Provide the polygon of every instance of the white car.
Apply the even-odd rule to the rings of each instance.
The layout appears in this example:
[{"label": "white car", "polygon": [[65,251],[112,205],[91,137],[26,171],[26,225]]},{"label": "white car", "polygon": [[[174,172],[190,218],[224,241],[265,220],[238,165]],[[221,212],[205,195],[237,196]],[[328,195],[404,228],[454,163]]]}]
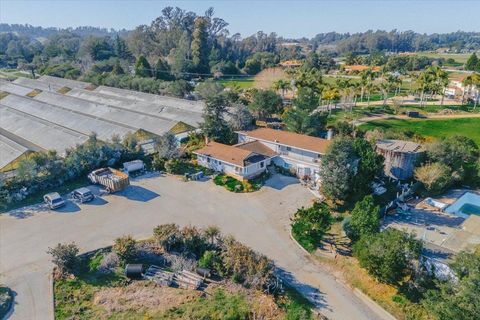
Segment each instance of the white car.
[{"label": "white car", "polygon": [[44,201],[50,209],[56,209],[65,205],[65,201],[63,199],[60,195],[60,194],[56,192],[52,192],[45,195],[44,196]]}]

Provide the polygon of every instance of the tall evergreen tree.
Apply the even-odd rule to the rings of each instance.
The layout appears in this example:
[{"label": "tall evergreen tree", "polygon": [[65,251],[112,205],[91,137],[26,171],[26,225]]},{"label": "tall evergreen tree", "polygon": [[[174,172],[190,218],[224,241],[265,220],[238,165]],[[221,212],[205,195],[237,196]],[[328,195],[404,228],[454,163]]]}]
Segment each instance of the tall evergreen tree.
[{"label": "tall evergreen tree", "polygon": [[162,58],[159,58],[155,66],[155,77],[156,79],[167,80],[172,80],[172,76],[170,71],[170,67],[166,61]]},{"label": "tall evergreen tree", "polygon": [[209,54],[208,42],[207,21],[205,18],[200,17],[195,20],[195,24],[193,33],[193,37],[191,45],[193,66],[198,73],[209,73],[209,60],[208,62]]},{"label": "tall evergreen tree", "polygon": [[115,55],[119,58],[128,60],[132,58],[132,54],[128,48],[126,41],[118,35],[117,34],[114,40],[114,47]]},{"label": "tall evergreen tree", "polygon": [[151,67],[149,63],[145,57],[143,56],[139,56],[135,64],[135,74],[136,76],[145,77],[151,77],[152,73],[151,71]]},{"label": "tall evergreen tree", "polygon": [[466,62],[465,67],[466,70],[476,71],[480,71],[480,62],[476,54],[477,53],[473,53]]}]

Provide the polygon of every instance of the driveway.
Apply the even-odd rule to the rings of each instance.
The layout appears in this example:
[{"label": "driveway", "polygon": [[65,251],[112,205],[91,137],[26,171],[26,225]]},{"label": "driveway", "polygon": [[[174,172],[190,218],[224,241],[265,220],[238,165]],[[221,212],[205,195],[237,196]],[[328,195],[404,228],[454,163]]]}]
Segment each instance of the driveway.
[{"label": "driveway", "polygon": [[146,238],[152,236],[152,229],[158,224],[175,222],[180,225],[206,226],[212,224],[218,225],[225,234],[232,234],[240,241],[265,254],[274,260],[284,278],[306,296],[315,301],[316,305],[323,314],[332,319],[387,319],[389,315],[375,305],[366,304],[319,266],[311,261],[289,238],[289,217],[298,207],[310,205],[313,195],[291,178],[275,175],[261,191],[248,194],[236,194],[214,185],[211,181],[197,182],[184,182],[173,176],[159,176],[143,177],[132,181],[132,185],[123,192],[98,198],[91,204],[71,205],[61,211],[49,212],[37,207],[33,213],[23,212],[0,216],[0,265],[1,281],[12,288],[16,294],[14,311],[11,319],[48,320],[53,319],[53,301],[49,276],[52,266],[46,253],[48,248],[58,243],[75,241],[82,252],[113,244],[114,238],[130,233],[136,238]]}]

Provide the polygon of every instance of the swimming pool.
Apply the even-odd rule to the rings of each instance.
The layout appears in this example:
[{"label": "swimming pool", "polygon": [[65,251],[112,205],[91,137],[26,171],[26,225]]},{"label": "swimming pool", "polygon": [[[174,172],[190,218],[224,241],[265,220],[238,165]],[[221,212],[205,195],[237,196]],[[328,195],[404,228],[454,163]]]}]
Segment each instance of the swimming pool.
[{"label": "swimming pool", "polygon": [[480,195],[472,192],[467,192],[459,198],[453,203],[447,207],[446,206],[445,212],[452,213],[463,217],[467,217],[473,214],[476,215],[480,215]]}]

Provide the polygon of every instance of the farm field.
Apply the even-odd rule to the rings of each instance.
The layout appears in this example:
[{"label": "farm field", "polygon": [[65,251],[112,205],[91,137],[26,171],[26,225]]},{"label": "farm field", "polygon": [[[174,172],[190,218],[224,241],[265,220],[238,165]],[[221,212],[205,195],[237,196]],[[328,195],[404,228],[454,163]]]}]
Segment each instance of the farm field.
[{"label": "farm field", "polygon": [[403,119],[381,120],[369,122],[360,126],[360,130],[372,130],[377,128],[392,132],[403,132],[410,131],[422,136],[425,137],[439,138],[456,135],[463,135],[471,138],[480,146],[480,130],[478,129],[480,125],[480,118],[457,118],[455,119],[441,119],[421,120]]},{"label": "farm field", "polygon": [[245,89],[253,87],[254,83],[254,77],[245,77],[243,78],[222,79],[217,81],[228,88],[229,87],[238,87],[242,89]]},{"label": "farm field", "polygon": [[467,54],[461,53],[462,54],[448,53],[444,53],[424,52],[419,52],[418,55],[421,56],[425,56],[433,58],[441,58],[448,59],[452,58],[453,59],[457,62],[461,64],[467,63],[466,62],[471,54],[465,53]]}]

